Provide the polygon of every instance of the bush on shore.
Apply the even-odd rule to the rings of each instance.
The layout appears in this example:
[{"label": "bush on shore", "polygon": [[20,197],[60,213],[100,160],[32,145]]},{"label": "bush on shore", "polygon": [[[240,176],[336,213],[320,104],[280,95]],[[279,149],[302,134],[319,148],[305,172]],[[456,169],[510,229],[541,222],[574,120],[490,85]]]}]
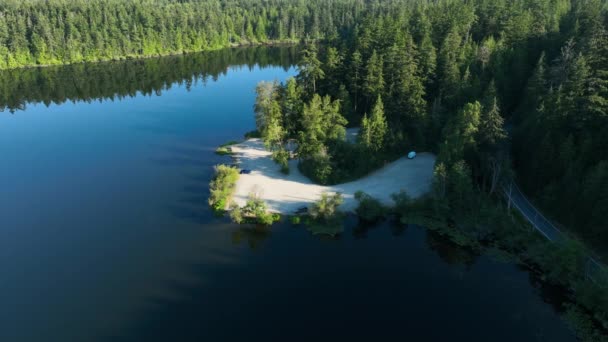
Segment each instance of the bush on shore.
[{"label": "bush on shore", "polygon": [[231,146],[235,145],[239,143],[238,141],[230,141],[221,145],[216,149],[215,153],[219,155],[231,155],[232,153],[232,151]]},{"label": "bush on shore", "polygon": [[266,203],[255,193],[251,193],[244,207],[240,207],[234,203],[231,204],[230,209],[230,216],[233,222],[240,224],[243,223],[254,223],[267,226],[272,224],[280,219],[280,215],[268,212]]},{"label": "bush on shore", "polygon": [[314,203],[309,210],[310,215],[310,219],[308,222],[308,230],[312,232],[315,235],[324,235],[335,236],[344,231],[343,222],[343,213],[337,209],[343,202],[343,197],[341,193],[336,193],[332,195],[327,193],[323,193],[320,200]]},{"label": "bush on shore", "polygon": [[367,194],[361,191],[357,191],[354,196],[359,203],[359,204],[355,211],[359,218],[364,221],[370,223],[376,222],[384,218],[387,213],[387,209],[381,202]]},{"label": "bush on shore", "polygon": [[230,199],[234,191],[239,175],[238,169],[225,165],[221,164],[215,166],[215,175],[210,184],[210,196],[208,200],[209,205],[216,211],[220,212],[225,210],[228,203],[230,203]]}]

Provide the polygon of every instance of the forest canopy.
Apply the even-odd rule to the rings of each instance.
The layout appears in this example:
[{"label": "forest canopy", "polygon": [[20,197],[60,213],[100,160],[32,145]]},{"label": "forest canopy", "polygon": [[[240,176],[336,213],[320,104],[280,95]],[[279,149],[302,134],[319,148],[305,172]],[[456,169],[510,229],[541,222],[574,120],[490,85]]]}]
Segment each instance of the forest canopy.
[{"label": "forest canopy", "polygon": [[332,39],[338,37],[338,33],[353,27],[355,20],[364,7],[364,2],[351,0],[273,1],[240,0],[236,1],[200,0],[173,1],[167,0],[101,0],[97,1],[29,0],[2,0],[0,4],[0,69],[39,65],[60,64],[162,55],[198,51],[213,50],[229,46],[277,42],[294,42],[304,39]]}]

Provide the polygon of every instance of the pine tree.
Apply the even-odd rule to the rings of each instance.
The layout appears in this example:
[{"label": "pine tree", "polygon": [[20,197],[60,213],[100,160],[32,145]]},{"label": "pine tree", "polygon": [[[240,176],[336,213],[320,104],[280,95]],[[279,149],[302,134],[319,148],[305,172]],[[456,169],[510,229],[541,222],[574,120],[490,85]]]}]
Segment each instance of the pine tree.
[{"label": "pine tree", "polygon": [[363,62],[362,57],[359,51],[357,49],[352,55],[351,60],[351,64],[350,78],[349,82],[353,93],[353,107],[356,114],[357,110],[357,106],[359,102],[359,96],[361,87],[360,84],[362,76],[363,70],[362,72]]},{"label": "pine tree", "polygon": [[317,90],[317,81],[321,80],[325,78],[325,73],[322,68],[322,64],[317,55],[317,49],[315,45],[310,45],[307,49],[303,51],[302,56],[302,60],[299,66],[299,75],[304,83],[310,85],[312,94],[316,94]]},{"label": "pine tree", "polygon": [[500,109],[498,105],[498,101],[496,97],[494,97],[492,103],[481,117],[479,128],[478,130],[479,134],[478,140],[480,145],[483,146],[489,150],[495,150],[497,146],[501,144],[507,137],[504,127],[504,121],[500,113]]},{"label": "pine tree", "polygon": [[385,84],[384,80],[383,71],[383,63],[382,59],[375,50],[374,50],[366,65],[366,74],[364,84],[364,88],[366,92],[368,99],[375,98],[383,94]]},{"label": "pine tree", "polygon": [[361,143],[372,151],[377,152],[383,149],[385,145],[385,139],[388,132],[388,127],[384,113],[384,106],[381,98],[379,95],[368,120],[367,113],[363,119],[361,126]]}]

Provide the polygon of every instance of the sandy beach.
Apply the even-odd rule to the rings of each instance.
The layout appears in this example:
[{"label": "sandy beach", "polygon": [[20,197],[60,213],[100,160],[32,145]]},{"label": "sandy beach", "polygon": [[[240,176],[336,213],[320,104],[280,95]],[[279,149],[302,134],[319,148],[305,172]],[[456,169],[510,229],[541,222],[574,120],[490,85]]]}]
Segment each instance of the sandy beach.
[{"label": "sandy beach", "polygon": [[391,194],[404,190],[410,197],[415,198],[429,191],[431,183],[435,161],[435,156],[430,153],[420,153],[413,159],[401,158],[374,172],[358,180],[333,186],[323,186],[315,184],[309,179],[300,173],[297,166],[298,160],[290,160],[290,174],[286,175],[280,172],[280,167],[271,158],[271,153],[264,148],[263,142],[259,139],[251,139],[231,147],[240,169],[249,169],[252,173],[240,175],[233,198],[238,205],[243,206],[251,192],[257,193],[267,204],[270,211],[287,214],[295,212],[298,208],[309,205],[320,198],[322,192],[339,192],[343,194],[345,200],[340,209],[347,211],[354,210],[358,204],[353,195],[360,190],[388,205],[393,204]]}]

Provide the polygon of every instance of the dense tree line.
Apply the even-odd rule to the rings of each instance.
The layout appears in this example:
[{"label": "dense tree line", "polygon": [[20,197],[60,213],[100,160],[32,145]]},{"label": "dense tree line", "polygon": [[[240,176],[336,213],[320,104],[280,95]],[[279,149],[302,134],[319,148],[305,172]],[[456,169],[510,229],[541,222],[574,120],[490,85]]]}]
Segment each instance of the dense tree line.
[{"label": "dense tree line", "polygon": [[542,54],[538,59],[534,72],[529,79],[524,99],[516,113],[514,142],[518,173],[528,191],[563,224],[574,229],[589,240],[604,245],[608,242],[608,228],[605,217],[608,206],[608,64],[608,21],[599,1],[588,1],[575,4],[573,10],[564,20],[571,25],[564,27],[565,42],[557,53]]},{"label": "dense tree line", "polygon": [[160,0],[106,0],[94,1],[78,0],[74,1],[56,0],[5,0],[0,3],[0,69],[35,65],[64,64],[77,62],[121,59],[127,57],[147,56],[209,50],[236,45],[275,42],[298,41],[304,39],[330,39],[337,36],[339,32],[352,26],[363,6],[363,0],[332,0],[294,1],[276,0],[271,1],[241,0],[236,1],[214,0],[190,0],[182,1]]}]

